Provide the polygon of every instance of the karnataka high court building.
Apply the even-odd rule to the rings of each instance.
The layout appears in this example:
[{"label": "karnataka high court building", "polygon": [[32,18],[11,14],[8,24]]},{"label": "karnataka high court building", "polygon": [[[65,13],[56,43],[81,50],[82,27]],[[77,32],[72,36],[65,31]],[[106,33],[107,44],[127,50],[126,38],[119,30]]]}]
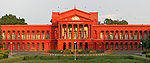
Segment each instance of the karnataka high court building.
[{"label": "karnataka high court building", "polygon": [[140,39],[147,39],[150,32],[150,25],[109,25],[103,24],[105,25],[99,24],[98,23],[98,12],[85,12],[75,8],[64,12],[52,12],[52,25],[1,25],[2,35],[1,33],[2,37],[3,49],[11,50],[12,49],[14,51],[32,51],[33,49],[37,51],[57,50],[62,50],[69,49],[73,50],[75,47],[74,41],[75,42],[76,40],[77,49],[81,49],[85,50],[86,49],[105,50],[139,50],[138,46],[139,46]]}]

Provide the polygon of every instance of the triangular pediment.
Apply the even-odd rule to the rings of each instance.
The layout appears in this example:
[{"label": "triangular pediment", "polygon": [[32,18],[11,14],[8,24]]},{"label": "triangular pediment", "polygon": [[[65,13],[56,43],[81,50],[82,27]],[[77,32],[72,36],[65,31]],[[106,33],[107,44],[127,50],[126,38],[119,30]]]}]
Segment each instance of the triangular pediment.
[{"label": "triangular pediment", "polygon": [[65,21],[63,20],[70,21],[88,21],[92,20],[86,17],[75,14],[71,15],[69,15],[58,20],[62,20]]}]

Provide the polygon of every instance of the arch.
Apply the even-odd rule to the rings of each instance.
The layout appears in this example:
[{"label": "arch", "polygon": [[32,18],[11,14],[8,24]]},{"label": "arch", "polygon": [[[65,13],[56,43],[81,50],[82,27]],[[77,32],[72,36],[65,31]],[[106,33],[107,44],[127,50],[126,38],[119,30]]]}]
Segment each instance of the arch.
[{"label": "arch", "polygon": [[110,32],[108,31],[106,31],[105,38],[105,39],[109,39],[108,33]]},{"label": "arch", "polygon": [[125,38],[127,41],[128,37],[128,31],[126,29],[125,34]]},{"label": "arch", "polygon": [[38,31],[37,30],[36,39],[40,39],[40,31]]},{"label": "arch", "polygon": [[12,39],[15,39],[15,31],[13,31],[12,34]]},{"label": "arch", "polygon": [[81,24],[79,24],[79,39],[83,39],[83,25]]},{"label": "arch", "polygon": [[123,50],[123,43],[120,43],[120,50]]},{"label": "arch", "polygon": [[43,42],[42,44],[42,50],[44,50],[44,46],[45,46]]},{"label": "arch", "polygon": [[79,46],[80,49],[82,49],[82,41]]},{"label": "arch", "polygon": [[66,43],[63,43],[63,50],[67,49],[66,48]]},{"label": "arch", "polygon": [[46,39],[49,39],[49,31],[47,31],[46,34]]},{"label": "arch", "polygon": [[15,50],[15,43],[13,41],[13,50]]},{"label": "arch", "polygon": [[69,42],[69,49],[71,49],[71,42]]},{"label": "arch", "polygon": [[106,50],[108,50],[108,43],[106,43]]},{"label": "arch", "polygon": [[19,52],[20,50],[20,43],[17,43],[17,46]]},{"label": "arch", "polygon": [[128,48],[128,43],[125,43],[125,50],[129,49]]},{"label": "arch", "polygon": [[120,39],[123,39],[123,31],[121,29],[120,34]]},{"label": "arch", "polygon": [[27,39],[30,39],[30,31],[27,31]]},{"label": "arch", "polygon": [[104,31],[101,31],[100,36],[100,37],[103,41],[104,37]]},{"label": "arch", "polygon": [[7,35],[7,39],[10,39],[11,37],[10,38],[11,34],[10,36],[10,31],[8,31]]},{"label": "arch", "polygon": [[17,31],[17,39],[20,39],[20,31]]},{"label": "arch", "polygon": [[111,43],[111,50],[113,50],[113,45],[114,45],[112,41]]},{"label": "arch", "polygon": [[135,41],[138,37],[137,36],[137,32],[139,31],[135,31],[134,36]]},{"label": "arch", "polygon": [[144,31],[144,35],[143,39],[146,39],[147,37],[147,31]]},{"label": "arch", "polygon": [[116,42],[115,47],[115,49],[119,50],[118,49],[118,42]]},{"label": "arch", "polygon": [[23,50],[24,52],[25,49],[25,44],[24,43],[22,44]]},{"label": "arch", "polygon": [[37,51],[39,51],[39,43],[37,43]]},{"label": "arch", "polygon": [[29,51],[30,47],[29,45],[31,44],[27,43],[27,48]]},{"label": "arch", "polygon": [[133,38],[133,31],[130,31],[130,34],[129,37],[131,41]]},{"label": "arch", "polygon": [[3,31],[2,36],[3,39],[6,39],[6,36],[5,31]]},{"label": "arch", "polygon": [[35,31],[32,31],[32,33],[31,38],[34,39],[35,39]]},{"label": "arch", "polygon": [[112,41],[113,38],[113,34],[114,36],[113,32],[115,31],[111,31],[110,34],[110,38]]},{"label": "arch", "polygon": [[89,49],[88,48],[88,43],[86,41],[85,46],[85,50]]},{"label": "arch", "polygon": [[75,40],[76,38],[77,40],[77,32],[78,28],[77,30],[77,24],[74,24],[73,26],[74,32],[74,36],[73,34]]},{"label": "arch", "polygon": [[72,25],[70,24],[68,24],[68,39],[72,39]]},{"label": "arch", "polygon": [[133,45],[131,41],[130,45],[130,49],[131,51],[133,47],[131,46]]},{"label": "arch", "polygon": [[137,46],[138,46],[136,41],[135,44],[134,49],[137,50]]},{"label": "arch", "polygon": [[115,39],[118,39],[118,32],[120,31],[116,31],[115,35]]},{"label": "arch", "polygon": [[22,39],[25,39],[25,31],[22,31]]}]

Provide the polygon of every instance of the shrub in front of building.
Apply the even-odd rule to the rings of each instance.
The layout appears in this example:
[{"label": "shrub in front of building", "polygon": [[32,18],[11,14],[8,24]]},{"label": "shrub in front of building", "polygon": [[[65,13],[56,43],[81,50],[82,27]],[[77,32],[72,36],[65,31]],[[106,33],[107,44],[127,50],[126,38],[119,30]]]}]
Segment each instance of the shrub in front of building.
[{"label": "shrub in front of building", "polygon": [[146,57],[149,57],[150,59],[150,53],[148,53],[147,52]]},{"label": "shrub in front of building", "polygon": [[145,54],[150,53],[150,50],[144,49],[142,52],[142,54]]},{"label": "shrub in front of building", "polygon": [[0,50],[0,59],[4,58],[8,58],[9,52],[8,50]]}]

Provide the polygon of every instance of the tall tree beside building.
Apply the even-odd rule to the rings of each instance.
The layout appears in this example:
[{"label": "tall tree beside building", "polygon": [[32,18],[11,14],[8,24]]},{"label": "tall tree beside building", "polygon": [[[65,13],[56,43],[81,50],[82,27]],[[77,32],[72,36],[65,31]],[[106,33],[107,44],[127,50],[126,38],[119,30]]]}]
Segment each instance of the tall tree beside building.
[{"label": "tall tree beside building", "polygon": [[0,25],[27,25],[27,23],[25,23],[25,19],[23,18],[19,18],[21,17],[17,18],[15,15],[9,14],[10,15],[5,14],[7,15],[1,17],[0,20]]},{"label": "tall tree beside building", "polygon": [[129,23],[125,20],[120,20],[122,21],[116,20],[114,20],[106,18],[104,22],[104,24],[108,24],[113,25],[111,24],[122,25],[127,25]]}]

